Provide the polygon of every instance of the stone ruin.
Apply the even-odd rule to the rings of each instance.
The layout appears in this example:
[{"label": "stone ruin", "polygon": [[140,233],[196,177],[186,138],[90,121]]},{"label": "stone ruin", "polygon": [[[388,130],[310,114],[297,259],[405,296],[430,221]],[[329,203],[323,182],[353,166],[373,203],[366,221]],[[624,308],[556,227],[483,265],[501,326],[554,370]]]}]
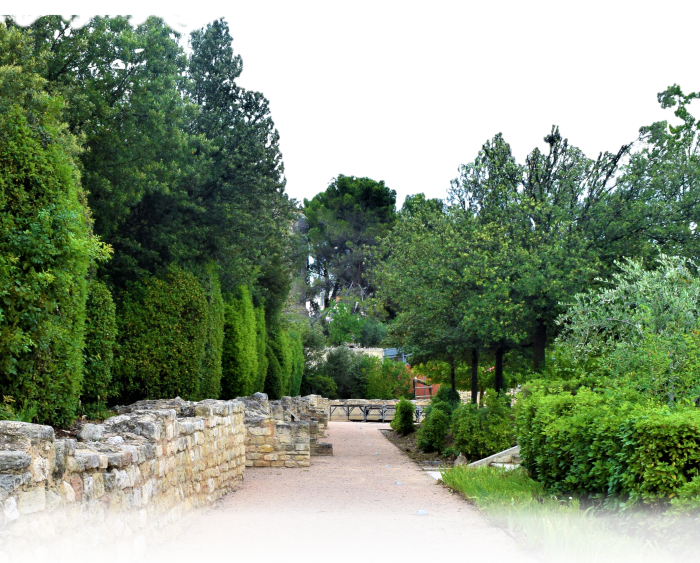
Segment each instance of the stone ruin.
[{"label": "stone ruin", "polygon": [[0,421],[0,560],[22,560],[43,541],[51,545],[53,560],[70,559],[81,548],[98,542],[110,546],[110,554],[116,558],[133,556],[149,540],[156,538],[192,509],[205,506],[236,488],[243,479],[245,468],[270,467],[309,467],[311,455],[332,455],[332,446],[322,442],[328,422],[328,400],[314,395],[270,401],[265,394],[228,401],[209,400],[192,402],[179,399],[138,402],[132,405],[114,408],[116,415],[99,424],[85,424],[76,439],[55,439],[53,427],[12,421]]}]

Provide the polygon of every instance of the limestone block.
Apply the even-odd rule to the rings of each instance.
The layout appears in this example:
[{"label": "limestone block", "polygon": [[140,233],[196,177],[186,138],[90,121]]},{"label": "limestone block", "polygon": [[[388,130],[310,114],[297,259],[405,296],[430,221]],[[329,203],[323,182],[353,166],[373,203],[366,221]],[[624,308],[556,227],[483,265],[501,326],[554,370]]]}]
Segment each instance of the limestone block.
[{"label": "limestone block", "polygon": [[269,453],[274,451],[274,447],[273,446],[268,444],[264,444],[257,447],[257,452],[262,453]]},{"label": "limestone block", "polygon": [[46,506],[46,492],[44,487],[40,486],[21,492],[18,499],[17,508],[20,514],[29,514],[45,510]]},{"label": "limestone block", "polygon": [[256,467],[269,467],[271,462],[262,460],[255,460],[253,464]]},{"label": "limestone block", "polygon": [[3,507],[4,514],[8,521],[13,521],[19,519],[20,514],[17,508],[17,503],[14,497],[10,497],[3,502]]},{"label": "limestone block", "polygon": [[26,468],[31,464],[32,460],[30,455],[22,451],[0,451],[0,472],[5,473],[23,473]]},{"label": "limestone block", "polygon": [[267,461],[277,461],[278,459],[278,455],[276,454],[267,454],[263,456],[263,459]]}]

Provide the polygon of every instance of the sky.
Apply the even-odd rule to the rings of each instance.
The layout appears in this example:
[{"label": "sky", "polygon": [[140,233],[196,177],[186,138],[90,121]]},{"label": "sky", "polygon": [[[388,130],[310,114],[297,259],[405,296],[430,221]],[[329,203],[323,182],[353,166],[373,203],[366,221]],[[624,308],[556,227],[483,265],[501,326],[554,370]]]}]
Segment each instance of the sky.
[{"label": "sky", "polygon": [[[692,1],[495,1],[485,2],[337,1],[157,2],[128,0],[115,4],[100,4],[105,13],[135,14],[136,21],[150,14],[158,15],[184,34],[222,16],[229,22],[235,52],[242,56],[244,65],[239,85],[262,92],[270,101],[272,116],[279,130],[289,196],[301,200],[324,190],[338,173],[382,180],[396,192],[399,207],[407,194],[424,193],[429,197],[444,197],[461,164],[473,161],[483,143],[501,131],[520,161],[542,141],[554,123],[562,134],[591,157],[635,140],[640,126],[673,117],[671,111],[660,109],[655,95],[676,82],[686,91],[699,91],[698,43],[700,4]],[[58,13],[87,15],[95,12],[95,2],[23,1],[20,10],[28,14]],[[17,12],[20,5],[3,2],[3,13]]]}]

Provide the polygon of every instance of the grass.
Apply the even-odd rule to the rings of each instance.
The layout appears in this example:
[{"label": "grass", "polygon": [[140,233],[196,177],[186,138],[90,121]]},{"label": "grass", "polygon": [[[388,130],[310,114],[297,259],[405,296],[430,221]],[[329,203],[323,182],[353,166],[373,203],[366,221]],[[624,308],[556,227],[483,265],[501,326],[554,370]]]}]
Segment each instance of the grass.
[{"label": "grass", "polygon": [[682,530],[689,531],[691,536],[697,528],[697,520],[693,519],[682,521],[677,517],[650,514],[642,512],[621,514],[591,508],[582,510],[577,499],[571,497],[559,498],[546,492],[539,483],[530,478],[524,469],[506,470],[494,467],[469,468],[463,466],[442,471],[443,484],[458,492],[484,512],[491,521],[507,529],[546,561],[570,561],[585,563],[633,561],[639,563],[650,561],[661,563],[681,560],[698,561],[697,540],[688,542]]}]

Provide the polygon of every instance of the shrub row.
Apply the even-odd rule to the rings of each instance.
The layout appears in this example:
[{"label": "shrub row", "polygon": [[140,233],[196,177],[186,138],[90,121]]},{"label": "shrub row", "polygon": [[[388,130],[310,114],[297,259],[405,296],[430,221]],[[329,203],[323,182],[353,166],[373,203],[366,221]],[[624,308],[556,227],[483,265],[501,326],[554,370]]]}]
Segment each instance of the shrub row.
[{"label": "shrub row", "polygon": [[655,503],[675,495],[679,488],[700,474],[700,411],[693,407],[680,407],[676,409],[636,397],[596,393],[584,387],[574,392],[557,390],[556,394],[545,388],[536,389],[523,399],[517,410],[518,439],[524,464],[530,475],[549,489],[561,493],[581,493],[605,498],[611,501],[617,499]]}]

